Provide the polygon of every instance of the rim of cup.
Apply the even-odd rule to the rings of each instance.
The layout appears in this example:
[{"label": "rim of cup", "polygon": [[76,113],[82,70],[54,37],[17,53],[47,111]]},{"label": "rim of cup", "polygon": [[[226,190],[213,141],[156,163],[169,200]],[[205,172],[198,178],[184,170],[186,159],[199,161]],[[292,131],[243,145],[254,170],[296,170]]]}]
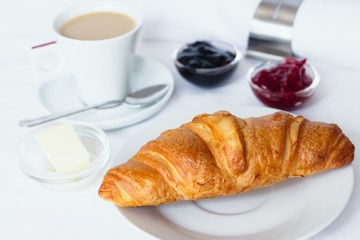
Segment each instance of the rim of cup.
[{"label": "rim of cup", "polygon": [[[107,41],[111,41],[118,38],[123,38],[127,36],[132,34],[142,27],[144,19],[142,12],[138,8],[133,5],[127,3],[111,0],[93,0],[79,3],[71,6],[64,10],[59,13],[55,18],[52,26],[55,33],[60,38],[72,41],[91,42]],[[121,13],[127,15],[132,18],[135,22],[136,26],[128,32],[115,37],[102,39],[98,40],[87,40],[70,38],[63,35],[60,32],[61,27],[68,21],[74,18],[84,15],[99,12],[106,12]]]}]

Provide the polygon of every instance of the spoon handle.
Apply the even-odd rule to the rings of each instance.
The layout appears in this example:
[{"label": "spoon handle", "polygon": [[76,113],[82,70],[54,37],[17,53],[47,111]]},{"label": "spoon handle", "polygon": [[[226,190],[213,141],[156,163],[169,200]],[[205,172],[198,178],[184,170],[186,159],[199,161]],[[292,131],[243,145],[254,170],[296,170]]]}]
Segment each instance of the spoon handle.
[{"label": "spoon handle", "polygon": [[45,123],[51,121],[61,118],[69,116],[86,111],[92,109],[102,106],[104,104],[98,104],[96,105],[85,106],[75,109],[66,111],[59,113],[49,115],[41,117],[30,119],[23,120],[19,122],[19,126],[24,127],[30,127]]},{"label": "spoon handle", "polygon": [[69,116],[92,109],[96,108],[97,109],[104,109],[116,107],[126,102],[129,106],[140,107],[148,106],[153,104],[167,93],[169,86],[165,84],[159,84],[145,88],[137,91],[128,95],[125,99],[109,101],[104,103],[87,106],[85,106],[75,109],[49,115],[37,118],[23,120],[19,122],[19,126],[24,127],[30,127],[38,125],[61,118]]}]

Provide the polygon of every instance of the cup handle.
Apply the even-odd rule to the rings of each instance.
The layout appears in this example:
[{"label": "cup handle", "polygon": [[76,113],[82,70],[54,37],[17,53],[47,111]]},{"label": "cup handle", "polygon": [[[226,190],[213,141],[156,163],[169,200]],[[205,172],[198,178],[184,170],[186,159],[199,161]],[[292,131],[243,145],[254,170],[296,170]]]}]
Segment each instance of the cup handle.
[{"label": "cup handle", "polygon": [[39,45],[31,47],[30,55],[33,71],[34,77],[36,81],[40,84],[49,81],[62,78],[66,76],[71,75],[69,68],[63,56],[59,50],[59,44],[55,41],[48,42]]}]

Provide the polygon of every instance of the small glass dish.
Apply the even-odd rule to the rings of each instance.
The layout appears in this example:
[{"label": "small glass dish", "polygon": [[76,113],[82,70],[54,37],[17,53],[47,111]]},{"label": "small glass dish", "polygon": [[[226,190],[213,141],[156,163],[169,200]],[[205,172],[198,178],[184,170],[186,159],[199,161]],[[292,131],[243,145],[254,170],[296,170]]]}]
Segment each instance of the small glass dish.
[{"label": "small glass dish", "polygon": [[224,42],[218,41],[197,41],[200,42],[206,42],[210,44],[216,48],[223,51],[227,51],[234,55],[234,58],[229,62],[224,65],[216,67],[206,68],[191,67],[186,65],[179,61],[179,57],[183,52],[192,47],[192,43],[193,44],[197,42],[186,44],[177,49],[173,53],[173,61],[176,68],[183,78],[192,83],[199,86],[206,87],[211,87],[217,85],[230,77],[238,65],[241,58],[242,58],[242,54],[238,48],[234,46]]},{"label": "small glass dish", "polygon": [[[59,191],[72,190],[83,186],[91,182],[106,165],[109,161],[110,157],[110,150],[108,138],[104,131],[97,127],[86,123],[73,121],[57,121],[40,127],[22,139],[19,145],[19,155],[20,153],[19,164],[21,169],[30,179],[34,180],[46,188]],[[56,172],[52,167],[49,161],[42,150],[40,146],[35,140],[35,136],[51,127],[61,123],[65,123],[73,126],[76,133],[87,150],[90,155],[90,164],[82,170],[65,173]]]},{"label": "small glass dish", "polygon": [[267,89],[262,88],[253,82],[253,77],[261,71],[273,68],[280,65],[282,63],[279,61],[267,61],[254,66],[255,67],[250,68],[247,74],[247,78],[250,86],[253,92],[258,99],[266,105],[275,108],[287,110],[294,109],[300,106],[313,95],[320,81],[320,77],[318,73],[314,67],[306,63],[304,65],[305,73],[312,79],[312,83],[308,86],[298,91],[288,91],[274,92]]}]

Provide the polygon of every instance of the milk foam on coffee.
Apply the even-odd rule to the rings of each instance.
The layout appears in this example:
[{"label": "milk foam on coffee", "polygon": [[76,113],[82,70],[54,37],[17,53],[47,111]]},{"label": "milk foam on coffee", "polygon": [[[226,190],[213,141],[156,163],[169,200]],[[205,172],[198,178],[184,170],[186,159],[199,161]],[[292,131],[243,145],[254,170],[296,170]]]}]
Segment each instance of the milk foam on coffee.
[{"label": "milk foam on coffee", "polygon": [[125,14],[114,12],[95,12],[78,16],[69,20],[62,26],[60,30],[60,34],[69,38],[81,40],[98,40],[111,38],[119,36],[124,34],[130,31],[135,28],[136,24],[134,20],[129,16]]}]

